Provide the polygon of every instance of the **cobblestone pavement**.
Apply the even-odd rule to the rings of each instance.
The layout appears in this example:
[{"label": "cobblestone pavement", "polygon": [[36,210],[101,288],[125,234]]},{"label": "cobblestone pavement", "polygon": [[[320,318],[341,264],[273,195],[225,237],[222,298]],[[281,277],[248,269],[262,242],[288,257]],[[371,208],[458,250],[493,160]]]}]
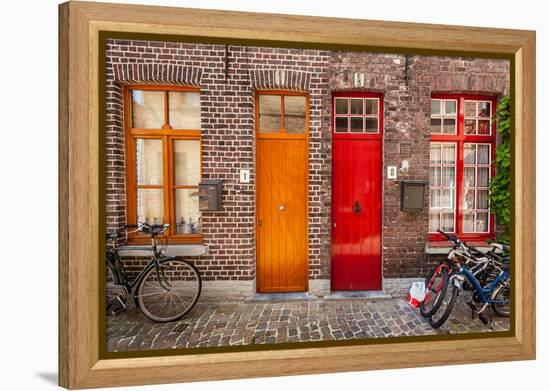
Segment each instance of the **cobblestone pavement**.
[{"label": "cobblestone pavement", "polygon": [[[137,308],[132,308],[116,316],[107,316],[107,351],[111,352],[242,345],[372,338],[465,333],[472,332],[491,332],[490,328],[477,319],[471,319],[469,309],[460,297],[448,321],[438,330],[432,329],[426,319],[421,316],[418,310],[411,307],[403,299],[369,300],[332,300],[265,302],[244,302],[219,304],[199,302],[192,311],[179,321],[167,323],[157,323],[148,319]],[[509,319],[494,316],[494,331],[504,331],[509,329]]]}]

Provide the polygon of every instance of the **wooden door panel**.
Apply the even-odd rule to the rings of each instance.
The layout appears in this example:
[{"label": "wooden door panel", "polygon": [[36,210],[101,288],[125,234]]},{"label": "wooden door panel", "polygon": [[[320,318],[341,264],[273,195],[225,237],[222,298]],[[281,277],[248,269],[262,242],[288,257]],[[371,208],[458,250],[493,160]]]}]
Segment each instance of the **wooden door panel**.
[{"label": "wooden door panel", "polygon": [[[333,164],[332,217],[333,221],[332,236],[332,290],[376,290],[381,289],[381,140],[350,139],[334,139],[333,150]],[[357,202],[359,209],[354,211],[354,206]]]},{"label": "wooden door panel", "polygon": [[257,268],[258,288],[259,292],[288,292],[305,291],[307,286],[307,151],[304,139],[258,139],[257,199]]}]

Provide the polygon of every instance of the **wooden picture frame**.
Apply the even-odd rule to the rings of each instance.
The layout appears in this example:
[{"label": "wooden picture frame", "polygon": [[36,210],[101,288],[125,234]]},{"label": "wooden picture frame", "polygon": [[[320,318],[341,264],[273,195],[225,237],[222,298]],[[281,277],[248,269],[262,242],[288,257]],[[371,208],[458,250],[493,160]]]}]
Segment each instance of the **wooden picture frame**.
[{"label": "wooden picture frame", "polygon": [[[60,4],[59,109],[59,203],[59,385],[72,389],[81,388],[303,374],[531,359],[535,358],[535,41],[535,32],[531,31],[282,15],[81,2],[71,2]],[[507,337],[458,338],[442,340],[379,341],[367,344],[283,349],[104,359],[100,353],[100,303],[104,298],[99,282],[101,228],[99,116],[99,55],[100,33],[106,31],[196,37],[230,41],[271,42],[274,46],[286,43],[315,47],[337,47],[436,55],[439,48],[445,48],[445,54],[451,53],[509,58],[512,64],[513,138],[513,273],[515,277],[512,331]]]}]

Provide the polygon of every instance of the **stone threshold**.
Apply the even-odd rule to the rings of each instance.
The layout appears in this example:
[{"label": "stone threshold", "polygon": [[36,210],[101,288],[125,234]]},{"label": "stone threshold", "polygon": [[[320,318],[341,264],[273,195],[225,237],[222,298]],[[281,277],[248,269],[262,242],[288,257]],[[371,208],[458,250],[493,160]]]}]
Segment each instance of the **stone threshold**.
[{"label": "stone threshold", "polygon": [[392,296],[384,290],[377,291],[332,291],[329,295],[324,297],[325,300],[366,300],[383,300],[392,299]]},{"label": "stone threshold", "polygon": [[244,299],[244,302],[273,302],[296,301],[307,301],[318,300],[318,297],[314,296],[307,292],[297,292],[293,293],[256,293],[253,295]]},{"label": "stone threshold", "polygon": [[317,296],[308,292],[286,293],[257,293],[249,297],[243,299],[244,302],[273,302],[296,301],[321,301],[328,300],[332,301],[341,300],[385,300],[392,299],[392,296],[386,291],[381,290],[379,291],[336,291],[332,292],[328,295],[322,296]]}]

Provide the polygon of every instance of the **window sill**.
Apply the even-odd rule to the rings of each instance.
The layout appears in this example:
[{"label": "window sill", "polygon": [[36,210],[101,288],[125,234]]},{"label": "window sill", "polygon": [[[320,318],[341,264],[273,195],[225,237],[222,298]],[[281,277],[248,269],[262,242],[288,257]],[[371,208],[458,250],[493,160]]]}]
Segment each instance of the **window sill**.
[{"label": "window sill", "polygon": [[[208,253],[208,246],[200,244],[178,244],[174,245],[168,245],[165,255],[170,256],[200,256]],[[152,251],[151,246],[145,245],[124,245],[119,247],[119,253],[121,257],[144,256],[148,257],[152,256]]]},{"label": "window sill", "polygon": [[[448,242],[444,241],[433,241],[431,242],[427,242],[425,246],[425,253],[431,255],[444,255],[448,254],[452,247]],[[488,243],[481,241],[465,241],[469,246],[473,247],[478,250],[484,252],[488,251],[492,248],[486,244]]]}]

